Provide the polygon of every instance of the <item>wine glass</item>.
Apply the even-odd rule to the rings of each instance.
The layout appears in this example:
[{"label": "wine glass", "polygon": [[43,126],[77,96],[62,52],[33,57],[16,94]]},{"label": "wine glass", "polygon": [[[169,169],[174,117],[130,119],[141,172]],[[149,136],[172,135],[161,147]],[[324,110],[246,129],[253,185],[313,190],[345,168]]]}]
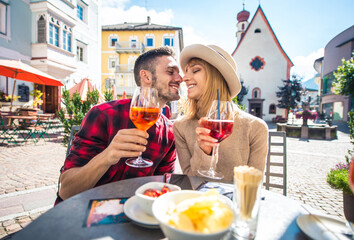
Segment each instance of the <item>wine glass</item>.
[{"label": "wine glass", "polygon": [[[159,112],[158,93],[157,89],[148,87],[136,87],[131,103],[130,110],[130,118],[132,122],[133,122],[137,129],[141,130],[146,131],[155,124],[159,117]],[[143,159],[141,154],[138,158],[131,158],[126,160],[126,164],[131,167],[142,168],[149,167],[153,165],[152,161],[148,159]]]},{"label": "wine glass", "polygon": [[[218,144],[219,143],[226,138],[232,133],[234,121],[234,115],[233,106],[232,102],[226,101],[222,101],[214,100],[211,107],[208,112],[207,119],[201,121],[201,125],[202,127],[210,129],[209,135],[214,138],[218,140]],[[198,172],[201,175],[213,179],[221,179],[225,176],[221,173],[215,171],[216,165],[218,161],[218,156],[219,144],[213,147],[212,152],[212,156],[211,163],[209,169],[199,169]]]}]

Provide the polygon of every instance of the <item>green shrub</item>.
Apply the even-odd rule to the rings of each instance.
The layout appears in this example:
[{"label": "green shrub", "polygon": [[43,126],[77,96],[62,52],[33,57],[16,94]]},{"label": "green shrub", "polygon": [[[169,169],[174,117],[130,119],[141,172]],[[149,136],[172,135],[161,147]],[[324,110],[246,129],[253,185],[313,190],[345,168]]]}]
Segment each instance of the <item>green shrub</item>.
[{"label": "green shrub", "polygon": [[62,102],[65,107],[60,109],[58,113],[59,120],[62,122],[64,129],[64,134],[63,143],[65,147],[68,142],[70,135],[72,125],[81,125],[82,122],[86,114],[92,107],[98,103],[99,99],[99,94],[98,90],[94,89],[93,91],[88,90],[86,98],[86,101],[81,100],[81,97],[79,93],[75,92],[71,98],[71,96],[65,85],[62,95]]},{"label": "green shrub", "polygon": [[348,176],[349,164],[338,163],[334,169],[333,167],[327,175],[327,182],[332,188],[340,190],[347,194],[352,194],[352,193],[349,187]]},{"label": "green shrub", "polygon": [[113,93],[112,89],[106,89],[103,94],[104,94],[104,98],[106,102],[112,101],[113,99]]}]

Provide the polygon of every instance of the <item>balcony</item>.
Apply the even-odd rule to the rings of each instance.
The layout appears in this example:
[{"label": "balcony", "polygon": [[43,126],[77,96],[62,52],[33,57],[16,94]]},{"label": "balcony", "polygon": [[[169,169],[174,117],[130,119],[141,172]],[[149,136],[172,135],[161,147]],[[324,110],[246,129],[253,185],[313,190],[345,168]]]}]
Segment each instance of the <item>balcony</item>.
[{"label": "balcony", "polygon": [[116,86],[116,93],[119,95],[123,95],[124,90],[126,92],[126,96],[129,97],[133,96],[134,90],[135,92],[136,87],[122,87]]},{"label": "balcony", "polygon": [[137,53],[142,54],[140,53],[144,52],[144,45],[143,43],[138,41],[134,42],[128,41],[130,42],[118,41],[120,42],[116,42],[116,52],[119,53]]},{"label": "balcony", "polygon": [[116,66],[116,73],[132,73],[134,68],[134,65],[122,64],[120,64]]},{"label": "balcony", "polygon": [[75,54],[62,49],[53,45],[45,43],[36,43],[32,45],[32,54],[31,65],[37,68],[42,71],[47,73],[59,79],[63,79],[70,76],[72,74],[77,71],[78,67],[76,61]]}]

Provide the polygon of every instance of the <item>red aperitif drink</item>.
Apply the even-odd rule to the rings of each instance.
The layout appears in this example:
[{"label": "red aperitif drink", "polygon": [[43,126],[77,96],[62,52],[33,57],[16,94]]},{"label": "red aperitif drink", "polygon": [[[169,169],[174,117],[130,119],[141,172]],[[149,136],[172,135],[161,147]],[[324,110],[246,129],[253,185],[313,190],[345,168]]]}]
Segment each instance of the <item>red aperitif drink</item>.
[{"label": "red aperitif drink", "polygon": [[136,107],[132,107],[130,111],[130,119],[139,130],[143,130],[145,131],[155,124],[159,117],[159,108],[150,108]]},{"label": "red aperitif drink", "polygon": [[232,120],[221,120],[209,119],[207,120],[203,120],[201,124],[203,126],[201,127],[207,128],[211,130],[209,135],[214,138],[218,140],[218,142],[220,142],[226,138],[232,133],[234,121]]}]

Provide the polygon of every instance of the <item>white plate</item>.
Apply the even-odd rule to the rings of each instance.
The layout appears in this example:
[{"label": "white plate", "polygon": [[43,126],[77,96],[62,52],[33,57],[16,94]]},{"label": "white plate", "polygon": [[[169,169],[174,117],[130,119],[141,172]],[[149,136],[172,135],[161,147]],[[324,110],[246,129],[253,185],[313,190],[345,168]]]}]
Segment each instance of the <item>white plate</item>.
[{"label": "white plate", "polygon": [[152,216],[147,215],[140,207],[137,202],[137,197],[133,196],[126,201],[124,205],[124,212],[126,216],[136,224],[143,227],[150,228],[159,228],[159,224],[157,220]]},{"label": "white plate", "polygon": [[313,215],[308,214],[306,215],[302,215],[297,218],[296,222],[299,227],[305,234],[313,239],[334,239],[338,240],[339,239],[348,240],[348,237],[340,233],[347,232],[349,230],[344,221],[339,220],[334,218],[318,215]]}]

